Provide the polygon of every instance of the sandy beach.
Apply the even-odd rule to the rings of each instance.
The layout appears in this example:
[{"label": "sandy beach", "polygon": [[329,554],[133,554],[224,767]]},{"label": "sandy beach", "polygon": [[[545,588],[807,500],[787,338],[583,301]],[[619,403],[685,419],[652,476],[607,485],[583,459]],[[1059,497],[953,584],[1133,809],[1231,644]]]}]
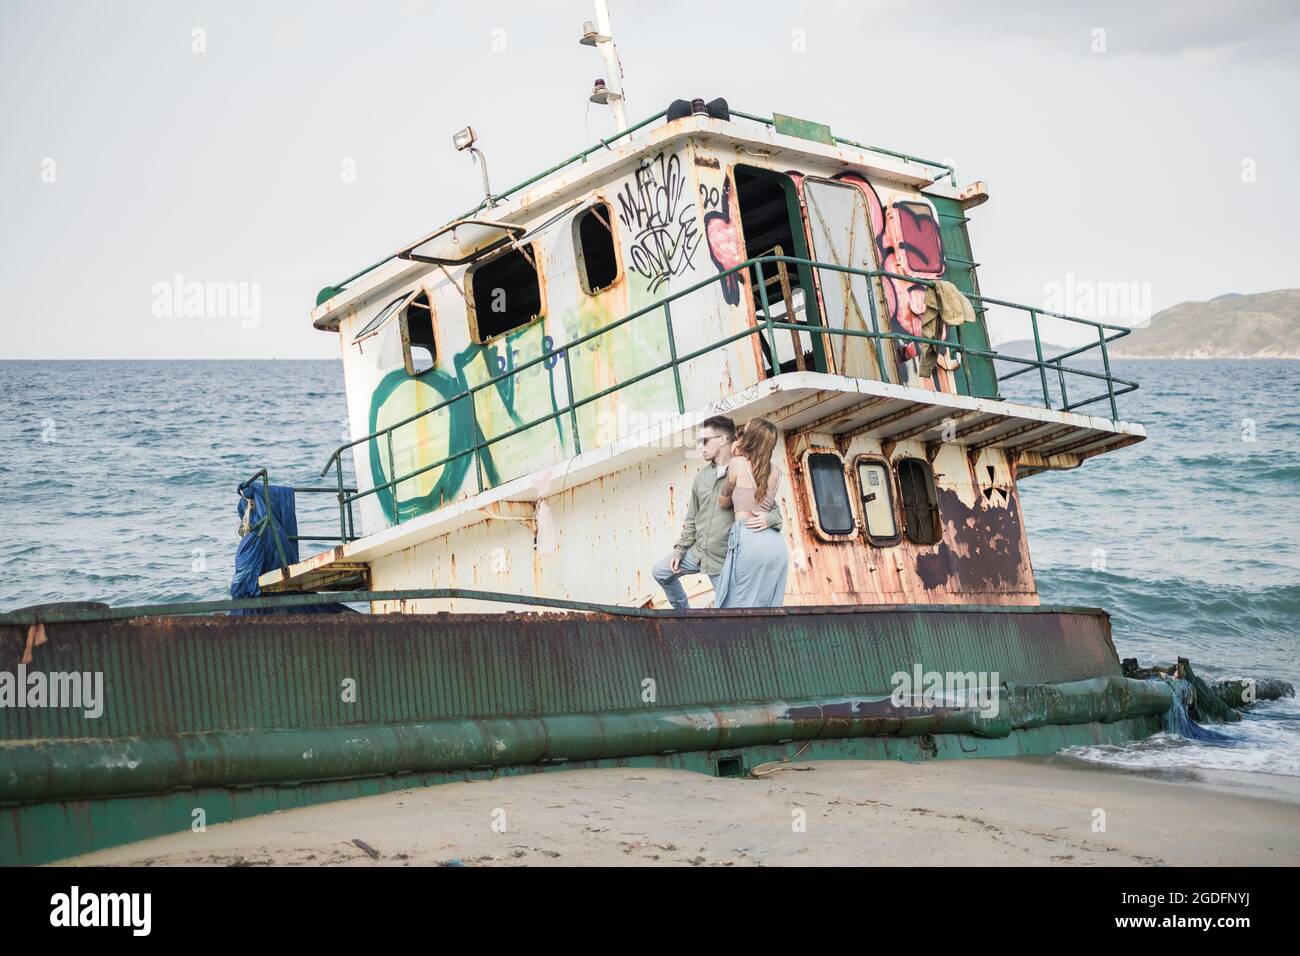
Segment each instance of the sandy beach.
[{"label": "sandy beach", "polygon": [[755,865],[1300,865],[1300,800],[1294,780],[1260,775],[1215,778],[1198,772],[1174,781],[1092,768],[1056,759],[1021,758],[931,762],[833,761],[803,763],[761,779],[720,779],[685,771],[654,769],[573,770],[436,786],[267,815],[89,854],[67,862],[89,865],[604,865],[750,866]]}]

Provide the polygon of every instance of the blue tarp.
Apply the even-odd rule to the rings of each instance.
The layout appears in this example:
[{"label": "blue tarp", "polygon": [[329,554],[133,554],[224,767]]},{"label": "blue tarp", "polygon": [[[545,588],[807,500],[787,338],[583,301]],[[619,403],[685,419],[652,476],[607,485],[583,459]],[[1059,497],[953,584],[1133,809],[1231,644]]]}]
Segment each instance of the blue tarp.
[{"label": "blue tarp", "polygon": [[[252,530],[241,538],[235,556],[235,571],[230,588],[231,599],[256,597],[261,593],[258,580],[262,574],[299,561],[297,543],[291,539],[297,535],[296,508],[293,488],[269,484],[270,520],[261,524],[267,513],[266,488],[258,483],[246,490],[250,498],[241,497],[237,505],[237,513],[242,525],[247,524]],[[237,615],[259,612],[235,610],[229,613]],[[246,522],[245,510],[251,507],[252,511]]]},{"label": "blue tarp", "polygon": [[[291,487],[256,483],[246,488],[236,506],[242,527],[246,524],[252,529],[240,539],[235,558],[235,571],[230,588],[231,599],[251,598],[262,594],[257,580],[263,574],[299,561],[298,543],[292,539],[298,534],[294,491]],[[339,603],[298,607],[231,610],[230,615],[255,615],[277,613],[347,613],[353,610],[346,605]],[[267,487],[270,500],[270,520],[262,523],[267,514]],[[245,523],[245,510],[251,507],[250,519]]]}]

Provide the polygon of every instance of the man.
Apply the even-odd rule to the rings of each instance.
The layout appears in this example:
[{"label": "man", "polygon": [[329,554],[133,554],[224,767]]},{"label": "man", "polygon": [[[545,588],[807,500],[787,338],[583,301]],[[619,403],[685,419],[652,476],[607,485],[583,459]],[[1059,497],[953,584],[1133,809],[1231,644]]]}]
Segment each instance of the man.
[{"label": "man", "polygon": [[[736,434],[735,422],[725,416],[714,416],[701,423],[697,440],[705,464],[694,480],[687,513],[680,538],[672,552],[656,563],[652,571],[653,577],[662,587],[672,607],[686,610],[690,606],[680,580],[681,575],[703,573],[708,575],[716,588],[727,554],[729,534],[734,520],[731,508],[722,508],[719,503],[719,493],[724,484]],[[746,525],[757,530],[780,527],[782,522],[779,506],[774,506],[772,510],[749,519]]]}]

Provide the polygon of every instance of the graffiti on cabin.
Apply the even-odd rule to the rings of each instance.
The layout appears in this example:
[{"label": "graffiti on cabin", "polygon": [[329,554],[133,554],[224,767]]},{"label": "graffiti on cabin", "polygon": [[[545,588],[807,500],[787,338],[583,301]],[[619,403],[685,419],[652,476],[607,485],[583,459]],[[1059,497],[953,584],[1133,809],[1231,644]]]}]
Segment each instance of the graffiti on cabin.
[{"label": "graffiti on cabin", "polygon": [[466,453],[477,444],[544,419],[562,407],[558,396],[565,393],[563,370],[548,358],[476,392],[472,399],[465,395],[469,389],[537,358],[553,346],[541,323],[530,324],[489,345],[472,345],[452,357],[454,375],[440,367],[413,378],[401,367],[387,374],[372,395],[369,428],[375,433],[405,418],[461,395],[465,397],[393,431],[391,470],[386,438],[369,442],[371,474],[376,486],[423,468],[430,469],[378,495],[389,521],[400,521],[450,502],[461,492],[472,465],[477,465],[485,488],[530,468],[539,451],[568,451],[574,443],[568,421],[560,417],[544,421],[480,450],[478,454]]},{"label": "graffiti on cabin", "polygon": [[999,480],[994,465],[986,466],[987,478],[979,482],[980,491],[985,500],[993,505],[1006,507],[1011,503],[1012,485],[1009,479],[1005,477]]},{"label": "graffiti on cabin", "polygon": [[[742,243],[739,227],[732,217],[731,180],[727,177],[721,190],[701,185],[703,208],[707,209],[704,216],[705,235],[711,259],[721,274],[743,262]],[[740,273],[732,273],[721,281],[725,301],[732,306],[740,303]]]},{"label": "graffiti on cabin", "polygon": [[[408,375],[404,368],[398,368],[385,375],[372,394],[369,422],[370,432],[377,432],[402,419],[445,402],[443,407],[393,432],[391,470],[387,459],[389,448],[387,441],[373,440],[368,443],[370,472],[374,487],[388,482],[391,475],[404,475],[435,463],[472,445],[475,431],[473,410],[468,400],[449,401],[464,391],[459,382],[437,367],[417,378]],[[388,521],[399,521],[453,499],[461,486],[471,463],[471,456],[461,456],[429,470],[393,488],[381,489],[376,495]]]},{"label": "graffiti on cabin", "polygon": [[630,268],[649,282],[649,292],[655,293],[672,278],[694,270],[694,257],[700,241],[694,202],[684,202],[686,182],[678,155],[661,152],[652,160],[648,160],[637,168],[631,182],[626,183],[616,195],[620,221],[630,234],[628,259]]},{"label": "graffiti on cabin", "polygon": [[[881,270],[928,280],[942,278],[946,267],[942,240],[938,224],[929,205],[923,202],[897,201],[886,207],[870,182],[854,174],[842,174],[836,179],[857,186],[866,196],[878,263]],[[891,331],[920,336],[925,308],[925,285],[885,276],[881,281],[890,320]],[[897,349],[901,362],[916,359],[919,350],[915,343],[900,344]],[[958,357],[940,348],[940,365],[949,369],[956,367]]]},{"label": "graffiti on cabin", "polygon": [[[530,473],[558,459],[618,438],[632,420],[627,408],[676,414],[676,397],[671,375],[653,376],[567,413],[570,373],[575,402],[604,391],[669,360],[671,352],[662,318],[649,314],[528,366],[541,355],[596,331],[660,297],[652,293],[663,280],[653,268],[648,275],[636,270],[598,297],[579,295],[575,280],[570,306],[485,344],[471,344],[422,375],[410,376],[401,365],[401,345],[395,338],[382,349],[388,371],[371,394],[368,431],[374,433],[509,372],[519,371],[393,431],[391,462],[386,437],[369,442],[369,468],[374,486],[425,468],[420,474],[376,494],[387,521],[396,523],[440,507],[466,494]],[[692,229],[673,240],[679,249],[663,261],[677,263],[698,244],[694,204],[680,205],[683,182],[676,158],[638,169],[625,185],[620,198],[632,223],[643,227],[636,236],[623,232],[622,242],[660,242],[647,236],[672,217],[692,216]],[[563,263],[551,262],[552,275],[561,276]],[[495,439],[491,444],[473,453],[474,446]],[[564,296],[552,285],[560,303]]]}]

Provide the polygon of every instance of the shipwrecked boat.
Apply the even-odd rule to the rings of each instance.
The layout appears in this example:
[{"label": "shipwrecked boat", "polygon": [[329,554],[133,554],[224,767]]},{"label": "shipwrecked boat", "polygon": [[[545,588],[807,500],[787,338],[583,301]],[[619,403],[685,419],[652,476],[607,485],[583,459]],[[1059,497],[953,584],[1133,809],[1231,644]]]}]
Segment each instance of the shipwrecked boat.
[{"label": "shipwrecked boat", "polygon": [[[1139,386],[1112,374],[1107,346],[1128,330],[983,295],[966,222],[989,195],[981,181],[959,186],[951,166],[841,138],[823,124],[780,114],[758,117],[703,98],[680,101],[482,204],[319,294],[311,323],[339,341],[352,434],[324,463],[325,485],[288,490],[265,468],[239,486],[249,553],[270,555],[252,574],[254,598],[145,608],[61,606],[0,614],[0,669],[45,674],[71,692],[73,676],[102,676],[102,711],[48,705],[0,708],[0,863],[31,863],[258,813],[439,782],[572,767],[657,765],[743,777],[765,762],[841,757],[922,759],[1050,753],[1074,744],[1121,742],[1156,733],[1174,696],[1167,683],[1124,676],[1104,611],[1039,604],[1018,483],[1142,441],[1143,427],[1120,417],[1121,398]],[[699,460],[692,452],[699,423],[714,415],[773,420],[788,480],[778,498],[792,564],[783,608],[711,610],[708,578],[696,579],[688,612],[668,609],[649,569],[676,537]],[[993,312],[1019,316],[1036,347],[1032,357],[999,354],[987,329]],[[337,500],[338,527],[299,533],[293,502],[309,492]],[[933,316],[936,284],[950,282],[973,306],[973,320],[951,324]],[[1078,330],[1084,345],[1045,355],[1039,326],[1048,321]],[[338,604],[368,605],[369,614],[301,614]],[[332,546],[301,557],[300,545],[324,539]],[[468,128],[456,146],[477,149]]]}]

